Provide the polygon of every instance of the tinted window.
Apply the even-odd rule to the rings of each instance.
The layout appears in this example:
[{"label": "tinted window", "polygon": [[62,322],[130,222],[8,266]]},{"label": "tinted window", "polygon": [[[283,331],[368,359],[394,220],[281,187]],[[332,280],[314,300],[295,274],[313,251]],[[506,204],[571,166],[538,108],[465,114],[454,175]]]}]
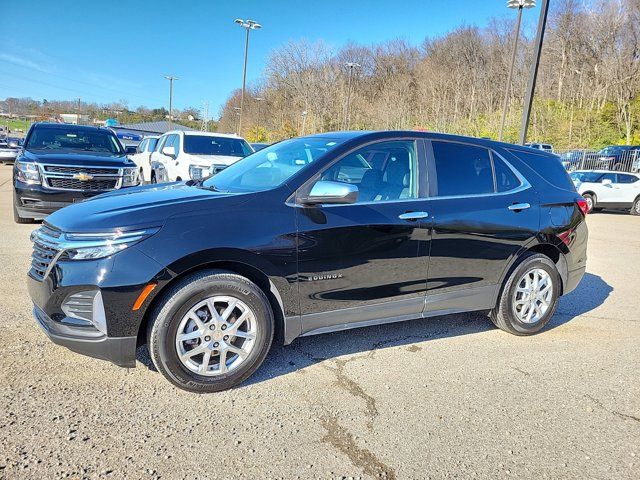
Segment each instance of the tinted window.
[{"label": "tinted window", "polygon": [[618,174],[618,183],[624,183],[628,184],[637,182],[639,178],[633,175],[623,174]]},{"label": "tinted window", "polygon": [[155,151],[160,152],[164,146],[167,140],[167,136],[163,136],[159,138]]},{"label": "tinted window", "polygon": [[121,145],[114,134],[106,130],[97,130],[83,128],[79,128],[72,126],[54,127],[37,127],[32,130],[24,149],[31,150],[37,149],[48,150],[67,150],[115,154],[119,154],[123,153]]},{"label": "tinted window", "polygon": [[148,141],[149,140],[143,140],[137,147],[136,152],[139,153],[145,151]]},{"label": "tinted window", "polygon": [[570,174],[572,179],[584,183],[595,183],[599,182],[602,175],[602,173],[594,172],[574,172]]},{"label": "tinted window", "polygon": [[322,180],[336,181],[356,185],[359,191],[358,202],[385,201],[408,199],[417,197],[417,155],[414,141],[390,141],[370,145],[349,154],[324,171],[321,176]]},{"label": "tinted window", "polygon": [[509,151],[516,156],[541,177],[554,186],[566,190],[575,191],[574,185],[569,175],[563,166],[558,156],[552,155],[538,154],[534,152],[514,150]]},{"label": "tinted window", "polygon": [[203,135],[185,135],[184,140],[184,149],[185,153],[205,155],[215,155],[239,157],[244,157],[249,155],[254,152],[245,140],[239,138],[207,136]]},{"label": "tinted window", "polygon": [[432,141],[434,154],[437,180],[437,196],[472,195],[494,193],[494,182],[489,151],[485,148],[455,143]]},{"label": "tinted window", "polygon": [[158,139],[154,138],[150,138],[149,137],[147,146],[146,151],[150,152],[154,151],[156,145],[158,141]]},{"label": "tinted window", "polygon": [[500,159],[495,153],[492,157],[493,158],[496,182],[496,187],[498,192],[506,192],[515,189],[521,185],[520,181],[506,163]]},{"label": "tinted window", "polygon": [[616,183],[616,174],[612,173],[606,173],[600,178],[600,182],[604,181],[605,180],[609,180],[613,183]]},{"label": "tinted window", "polygon": [[174,139],[173,144],[176,154],[176,155],[180,153],[180,136],[178,135],[173,135]]}]

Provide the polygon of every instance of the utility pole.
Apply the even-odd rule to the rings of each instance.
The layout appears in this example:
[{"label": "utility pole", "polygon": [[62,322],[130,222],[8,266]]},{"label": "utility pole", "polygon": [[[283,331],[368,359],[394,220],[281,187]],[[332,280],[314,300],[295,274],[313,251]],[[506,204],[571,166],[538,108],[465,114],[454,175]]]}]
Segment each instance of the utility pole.
[{"label": "utility pole", "polygon": [[77,119],[76,124],[79,125],[80,125],[80,112],[81,98],[78,98],[77,101]]},{"label": "utility pole", "polygon": [[238,18],[233,21],[246,30],[243,73],[241,99],[238,126],[238,135],[241,135],[243,109],[246,86],[246,76],[248,56],[249,40],[249,35],[251,30],[256,30],[262,28],[262,25],[255,21],[249,19],[245,21],[245,20]]},{"label": "utility pole", "polygon": [[301,113],[302,119],[303,117],[301,132],[301,136],[304,136],[305,132],[306,122],[308,112],[306,110]]},{"label": "utility pole", "polygon": [[173,87],[173,83],[174,81],[179,79],[180,78],[170,75],[166,75],[168,76],[163,77],[169,80],[169,129],[172,129],[172,122],[173,118],[172,107]]},{"label": "utility pole", "polygon": [[547,20],[549,7],[549,0],[542,0],[542,4],[535,44],[534,62],[532,66],[528,83],[522,119],[520,135],[520,144],[524,145],[526,142],[527,133],[533,101],[538,72]]},{"label": "utility pole", "polygon": [[353,73],[353,69],[361,67],[362,66],[357,63],[352,62],[348,62],[344,65],[349,68],[349,70],[347,96],[345,108],[344,123],[344,129],[349,131],[350,125],[350,106],[351,86]]}]

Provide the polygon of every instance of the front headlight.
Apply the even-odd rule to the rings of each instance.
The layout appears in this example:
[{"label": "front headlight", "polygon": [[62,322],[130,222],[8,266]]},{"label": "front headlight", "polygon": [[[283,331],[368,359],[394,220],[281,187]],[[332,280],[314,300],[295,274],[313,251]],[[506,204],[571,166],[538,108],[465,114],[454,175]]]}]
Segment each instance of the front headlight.
[{"label": "front headlight", "polygon": [[137,167],[127,167],[123,169],[123,177],[122,186],[124,187],[131,186],[135,186],[139,184],[139,180],[138,169]]},{"label": "front headlight", "polygon": [[40,184],[40,176],[38,167],[35,163],[31,162],[17,161],[15,166],[17,173],[17,178],[22,182],[29,184]]},{"label": "front headlight", "polygon": [[92,260],[107,257],[127,248],[149,237],[157,232],[160,228],[148,228],[148,229],[129,231],[117,231],[113,233],[65,233],[64,258],[71,260]]},{"label": "front headlight", "polygon": [[204,174],[204,168],[196,165],[190,165],[189,168],[189,175],[192,180],[199,180],[203,178]]}]

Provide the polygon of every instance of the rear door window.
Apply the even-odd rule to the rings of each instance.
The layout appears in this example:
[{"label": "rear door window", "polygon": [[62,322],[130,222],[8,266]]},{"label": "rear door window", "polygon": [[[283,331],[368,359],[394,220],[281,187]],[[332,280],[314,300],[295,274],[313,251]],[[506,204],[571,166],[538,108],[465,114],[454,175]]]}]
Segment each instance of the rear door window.
[{"label": "rear door window", "polygon": [[618,178],[618,183],[627,184],[635,183],[639,179],[636,176],[627,174],[619,174],[621,173],[617,174]]},{"label": "rear door window", "polygon": [[494,193],[494,179],[489,151],[487,148],[451,142],[432,141],[436,174],[436,191],[433,196],[462,196]]}]

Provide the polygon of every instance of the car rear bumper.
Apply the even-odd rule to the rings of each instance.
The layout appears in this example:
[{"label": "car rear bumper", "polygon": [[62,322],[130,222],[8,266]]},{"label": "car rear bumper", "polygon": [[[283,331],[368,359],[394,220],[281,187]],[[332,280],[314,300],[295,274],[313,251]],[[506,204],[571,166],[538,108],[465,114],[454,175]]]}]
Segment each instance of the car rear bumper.
[{"label": "car rear bumper", "polygon": [[563,295],[571,292],[578,286],[584,275],[587,267],[582,267],[568,272],[567,277],[566,283],[565,283],[563,291]]}]

